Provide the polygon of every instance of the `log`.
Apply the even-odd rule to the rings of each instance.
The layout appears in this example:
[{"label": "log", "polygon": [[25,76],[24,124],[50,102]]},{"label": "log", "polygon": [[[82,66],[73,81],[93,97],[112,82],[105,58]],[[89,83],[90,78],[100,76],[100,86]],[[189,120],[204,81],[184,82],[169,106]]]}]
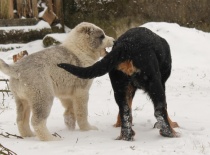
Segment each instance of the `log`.
[{"label": "log", "polygon": [[17,30],[13,29],[8,31],[7,29],[7,31],[3,30],[0,30],[0,44],[18,43],[25,43],[36,40],[41,39],[46,35],[52,33],[52,29],[50,28],[44,28],[40,30],[29,30],[31,31]]},{"label": "log", "polygon": [[35,25],[37,24],[39,20],[38,20],[34,18],[29,18],[27,19],[0,19],[0,27],[4,27],[15,26],[28,26]]},{"label": "log", "polygon": [[[46,25],[44,26],[42,25],[42,28],[37,28],[40,26],[36,26],[24,27],[26,26],[18,27],[19,28],[15,27],[12,30],[12,27],[8,28],[1,28],[0,26],[0,44],[17,43],[25,43],[39,39],[43,39],[44,36],[48,34],[55,33],[59,33],[63,32],[63,29],[59,27],[55,26],[54,27],[50,27],[49,25],[45,23]],[[37,24],[41,24],[44,22],[42,21],[39,22],[43,22]]]}]

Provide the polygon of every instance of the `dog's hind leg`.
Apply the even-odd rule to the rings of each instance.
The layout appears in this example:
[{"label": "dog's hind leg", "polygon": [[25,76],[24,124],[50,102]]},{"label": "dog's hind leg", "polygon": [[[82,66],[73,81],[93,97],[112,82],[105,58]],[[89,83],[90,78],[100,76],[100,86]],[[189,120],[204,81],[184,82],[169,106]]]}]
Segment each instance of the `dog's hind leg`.
[{"label": "dog's hind leg", "polygon": [[78,92],[73,95],[74,99],[74,104],[73,102],[74,110],[77,122],[80,128],[80,130],[85,130],[83,131],[90,130],[97,130],[97,127],[90,125],[87,118],[88,114],[88,108],[87,104],[88,102],[88,98],[89,98],[87,90],[81,90],[81,89],[76,91]]},{"label": "dog's hind leg", "polygon": [[114,92],[115,99],[117,104],[118,104],[120,114],[121,122],[121,133],[117,140],[121,140],[132,141],[135,134],[135,133],[132,128],[132,114],[131,109],[129,105],[129,101],[133,101],[131,99],[134,95],[136,89],[128,83],[130,82],[129,77],[122,72],[117,70],[112,70],[109,74],[111,82]]},{"label": "dog's hind leg", "polygon": [[60,99],[62,104],[63,105],[65,109],[64,116],[64,121],[66,125],[70,130],[74,130],[75,128],[76,120],[75,116],[74,111],[73,103],[71,99]]},{"label": "dog's hind leg", "polygon": [[[168,118],[167,116],[170,126],[173,128],[178,128],[179,126],[177,122],[173,122],[170,118],[168,114],[168,113],[167,111]],[[154,124],[154,128],[156,128],[160,129],[161,128],[161,124],[160,126],[159,122],[157,122]]]},{"label": "dog's hind leg", "polygon": [[50,97],[46,95],[41,94],[45,97],[41,97],[41,95],[34,100],[33,99],[32,106],[32,124],[35,131],[36,135],[39,139],[43,141],[48,141],[57,140],[59,139],[51,135],[46,126],[47,119],[50,113],[52,105],[53,99],[53,97]]},{"label": "dog's hind leg", "polygon": [[[135,89],[131,86],[129,86],[127,90],[127,98],[128,104],[130,109],[132,109],[132,101],[135,94],[136,88]],[[114,127],[121,127],[121,125],[120,112],[118,114],[117,121],[114,125]],[[132,119],[133,119],[131,116],[131,121],[132,123]]]},{"label": "dog's hind leg", "polygon": [[162,136],[169,137],[178,137],[178,133],[175,132],[172,127],[170,123],[168,117],[166,99],[165,92],[160,79],[162,79],[158,77],[160,76],[154,76],[155,74],[152,76],[154,78],[150,78],[151,80],[147,82],[146,90],[148,93],[153,102],[155,111],[155,116],[158,122],[156,123],[158,124],[160,129],[160,133]]},{"label": "dog's hind leg", "polygon": [[126,89],[120,89],[120,91],[115,91],[115,98],[117,103],[119,107],[121,122],[121,133],[119,137],[116,139],[121,140],[132,141],[135,134],[135,133],[132,128],[132,111],[130,107],[129,106],[128,100],[125,98],[127,98]]},{"label": "dog's hind leg", "polygon": [[29,105],[27,101],[23,99],[21,99],[15,96],[15,100],[17,109],[17,123],[20,134],[23,137],[30,137],[34,136],[34,133],[31,131],[29,123],[30,117],[30,109]]}]

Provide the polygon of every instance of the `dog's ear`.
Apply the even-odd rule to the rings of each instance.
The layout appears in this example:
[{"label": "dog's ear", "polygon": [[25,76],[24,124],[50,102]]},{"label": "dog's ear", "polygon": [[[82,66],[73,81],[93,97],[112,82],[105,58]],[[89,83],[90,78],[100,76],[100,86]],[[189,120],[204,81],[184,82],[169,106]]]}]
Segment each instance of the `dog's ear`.
[{"label": "dog's ear", "polygon": [[93,33],[94,29],[91,25],[85,24],[81,24],[77,26],[77,32],[86,34],[90,35],[91,33],[92,31]]}]

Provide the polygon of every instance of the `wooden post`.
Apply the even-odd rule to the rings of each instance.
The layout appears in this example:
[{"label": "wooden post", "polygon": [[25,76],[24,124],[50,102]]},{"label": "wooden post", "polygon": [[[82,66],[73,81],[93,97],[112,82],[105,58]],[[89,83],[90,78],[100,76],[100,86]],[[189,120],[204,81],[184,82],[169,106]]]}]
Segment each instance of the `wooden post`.
[{"label": "wooden post", "polygon": [[14,18],[14,14],[13,10],[14,12],[14,7],[13,0],[8,0],[9,4],[8,13],[9,11],[9,19],[10,19]]},{"label": "wooden post", "polygon": [[22,0],[16,0],[17,2],[17,13],[19,18],[23,17],[22,16]]},{"label": "wooden post", "polygon": [[58,0],[53,0],[53,9],[55,13],[59,19],[63,19],[63,15],[64,17],[63,12],[63,0],[57,1]]},{"label": "wooden post", "polygon": [[13,8],[13,0],[0,0],[0,19],[12,19],[14,17]]},{"label": "wooden post", "polygon": [[37,0],[32,0],[32,7],[33,17],[38,18],[38,11],[37,4]]},{"label": "wooden post", "polygon": [[58,0],[60,1],[56,0],[53,0],[53,9],[59,20],[63,27],[64,27],[64,21],[63,6],[63,0]]},{"label": "wooden post", "polygon": [[53,11],[53,5],[52,0],[46,0],[46,4],[48,8],[48,11]]},{"label": "wooden post", "polygon": [[[26,18],[30,18],[33,17],[33,13],[32,4],[33,2],[33,6],[37,8],[37,0],[31,0],[33,1],[29,0],[16,0],[17,2],[17,10],[19,18],[23,17],[22,16]],[[38,9],[37,11],[37,17],[38,15]],[[35,4],[36,2],[36,6]]]}]

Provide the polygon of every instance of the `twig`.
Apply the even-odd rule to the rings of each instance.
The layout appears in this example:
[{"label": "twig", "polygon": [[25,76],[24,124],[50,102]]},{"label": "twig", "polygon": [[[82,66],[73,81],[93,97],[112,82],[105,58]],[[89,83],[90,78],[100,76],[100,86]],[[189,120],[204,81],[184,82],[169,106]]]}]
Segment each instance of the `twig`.
[{"label": "twig", "polygon": [[7,87],[5,89],[1,89],[0,91],[2,94],[3,95],[2,104],[4,107],[5,94],[3,93],[7,93],[8,97],[9,95],[9,91],[10,93],[9,87],[9,83],[8,85],[9,80],[7,79],[0,79],[0,82],[6,82]]},{"label": "twig", "polygon": [[3,90],[0,90],[0,92],[5,93],[3,92],[8,93],[11,91],[9,90],[5,90],[7,89]]},{"label": "twig", "polygon": [[129,147],[133,150],[135,150],[135,146],[131,146]]},{"label": "twig", "polygon": [[7,132],[5,133],[7,134],[1,133],[0,135],[6,138],[16,137],[18,139],[23,139],[23,137],[17,135],[11,134]]},{"label": "twig", "polygon": [[54,132],[56,133],[52,134],[54,137],[58,137],[61,138],[61,137],[58,133]]},{"label": "twig", "polygon": [[3,81],[8,82],[10,80],[6,79],[0,79],[0,81]]},{"label": "twig", "polygon": [[0,154],[3,155],[18,155],[16,153],[5,147],[1,144],[0,145]]}]

